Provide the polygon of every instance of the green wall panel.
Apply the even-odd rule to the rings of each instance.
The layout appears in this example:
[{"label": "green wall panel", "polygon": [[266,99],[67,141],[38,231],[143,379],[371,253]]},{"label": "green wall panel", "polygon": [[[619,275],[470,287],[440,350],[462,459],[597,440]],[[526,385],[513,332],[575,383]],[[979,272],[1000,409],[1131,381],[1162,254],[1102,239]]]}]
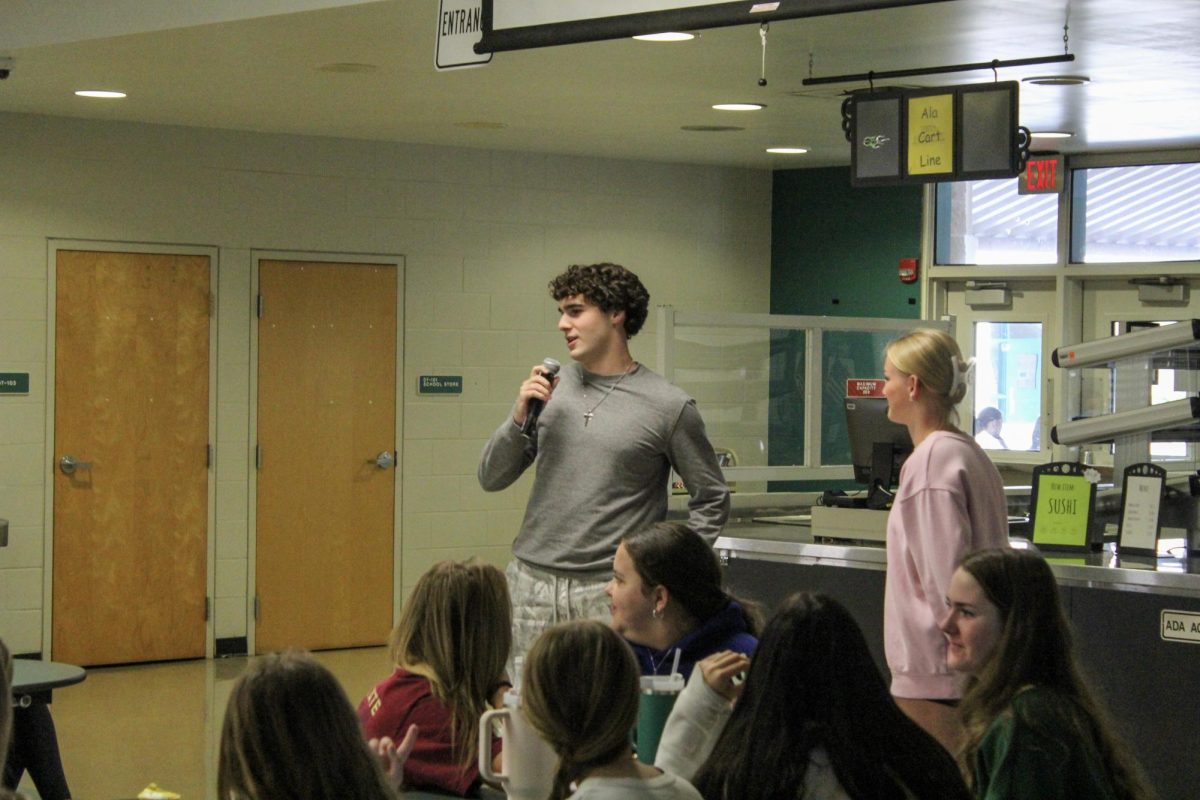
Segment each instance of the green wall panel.
[{"label": "green wall panel", "polygon": [[847,167],[829,168],[775,171],[773,178],[771,282],[771,313],[785,314],[919,318],[919,284],[902,284],[897,277],[899,259],[920,255],[921,207],[921,186],[852,188]]},{"label": "green wall panel", "polygon": [[[908,318],[919,319],[919,284],[903,284],[897,277],[900,258],[920,256],[921,186],[852,188],[847,167],[776,171],[773,176],[771,282],[771,313],[782,314]],[[847,333],[829,340],[823,369],[826,375],[821,426],[823,439],[822,457],[827,463],[848,460],[849,448],[839,390],[847,377],[882,376],[882,349],[889,337]],[[773,342],[768,464],[794,464],[802,462],[804,403],[808,393],[803,384],[803,337],[799,334]],[[771,491],[808,491],[829,488],[858,488],[843,482],[770,482]]]}]

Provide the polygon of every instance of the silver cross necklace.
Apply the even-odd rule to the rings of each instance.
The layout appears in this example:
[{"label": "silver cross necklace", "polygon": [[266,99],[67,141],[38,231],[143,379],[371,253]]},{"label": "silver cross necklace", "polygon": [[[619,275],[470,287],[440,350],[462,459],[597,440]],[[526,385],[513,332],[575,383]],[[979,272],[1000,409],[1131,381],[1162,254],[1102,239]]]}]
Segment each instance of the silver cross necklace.
[{"label": "silver cross necklace", "polygon": [[[586,428],[594,416],[596,410],[620,384],[623,380],[636,366],[637,362],[633,361],[630,365],[620,376],[617,380],[602,396],[599,401],[583,414],[585,426]],[[584,370],[581,365],[580,370],[581,381],[584,391],[584,398],[586,403],[587,397],[587,388],[589,384],[585,376]]]}]

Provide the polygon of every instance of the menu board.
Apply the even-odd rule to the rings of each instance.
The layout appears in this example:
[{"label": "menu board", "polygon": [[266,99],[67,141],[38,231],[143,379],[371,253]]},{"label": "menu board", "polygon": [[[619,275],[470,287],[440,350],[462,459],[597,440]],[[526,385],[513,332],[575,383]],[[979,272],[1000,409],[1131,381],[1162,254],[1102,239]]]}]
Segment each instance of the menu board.
[{"label": "menu board", "polygon": [[1123,555],[1156,555],[1160,524],[1160,510],[1165,487],[1166,470],[1153,464],[1143,463],[1128,466],[1124,472],[1121,520],[1118,536],[1119,552]]},{"label": "menu board", "polygon": [[1092,533],[1095,499],[1095,482],[1084,465],[1074,462],[1053,462],[1034,467],[1030,514],[1031,539],[1038,547],[1049,550],[1088,551],[1098,549],[1102,541]]}]

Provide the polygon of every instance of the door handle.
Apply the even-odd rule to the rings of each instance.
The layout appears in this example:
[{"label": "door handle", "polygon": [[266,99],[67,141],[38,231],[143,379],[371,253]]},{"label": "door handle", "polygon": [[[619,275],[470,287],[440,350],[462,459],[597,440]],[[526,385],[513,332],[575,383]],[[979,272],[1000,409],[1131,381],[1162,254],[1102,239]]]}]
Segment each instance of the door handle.
[{"label": "door handle", "polygon": [[92,466],[92,462],[83,462],[77,461],[72,455],[63,455],[59,461],[59,467],[62,473],[69,476],[74,474],[78,470],[91,470]]},{"label": "door handle", "polygon": [[395,465],[395,459],[393,455],[390,451],[385,450],[381,452],[374,458],[368,459],[366,463],[375,465],[380,470],[391,468]]}]

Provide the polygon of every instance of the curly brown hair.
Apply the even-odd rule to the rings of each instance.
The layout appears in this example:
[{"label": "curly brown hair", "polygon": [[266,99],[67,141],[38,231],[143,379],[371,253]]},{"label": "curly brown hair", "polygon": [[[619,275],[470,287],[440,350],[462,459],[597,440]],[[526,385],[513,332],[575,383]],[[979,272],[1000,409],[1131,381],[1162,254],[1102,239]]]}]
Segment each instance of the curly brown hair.
[{"label": "curly brown hair", "polygon": [[556,300],[580,294],[607,314],[620,310],[625,312],[624,328],[627,338],[633,338],[641,329],[648,314],[649,294],[637,275],[620,265],[605,262],[591,265],[573,265],[549,283],[549,294]]}]

